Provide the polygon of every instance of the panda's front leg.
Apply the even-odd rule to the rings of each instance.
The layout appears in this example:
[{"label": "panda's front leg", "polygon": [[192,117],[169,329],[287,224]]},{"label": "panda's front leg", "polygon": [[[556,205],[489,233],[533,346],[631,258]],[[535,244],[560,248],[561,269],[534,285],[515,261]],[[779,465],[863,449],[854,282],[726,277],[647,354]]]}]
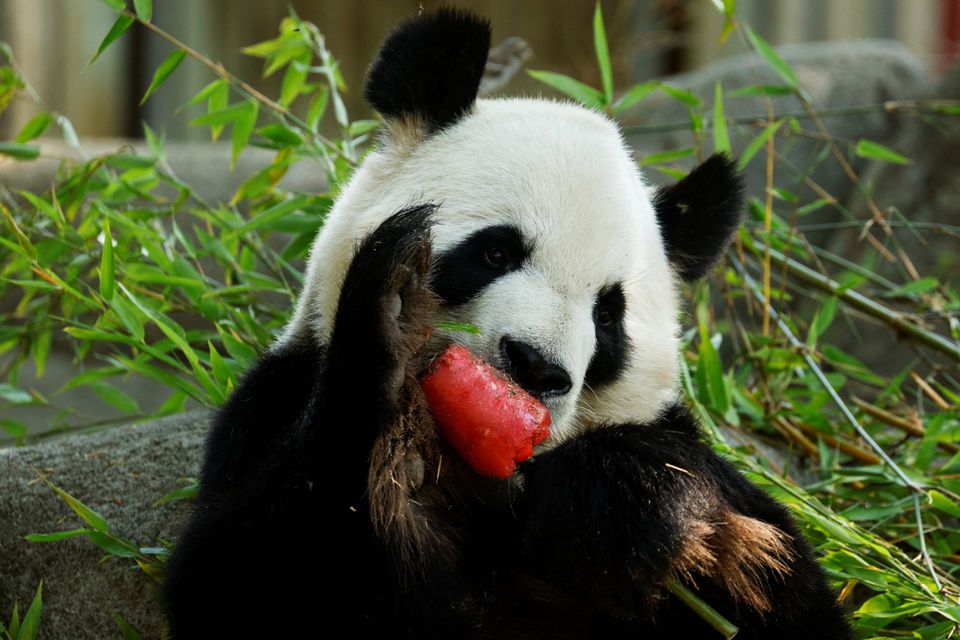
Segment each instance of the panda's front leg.
[{"label": "panda's front leg", "polygon": [[697,424],[686,409],[676,405],[653,423],[601,427],[570,440],[524,464],[524,504],[521,510],[523,551],[533,573],[574,597],[625,633],[641,633],[643,638],[716,638],[718,633],[671,594],[668,581],[686,585],[742,629],[738,638],[801,639],[813,633],[821,640],[849,639],[849,631],[823,573],[785,509],[752,484],[702,442]]},{"label": "panda's front leg", "polygon": [[395,420],[411,403],[411,382],[416,374],[418,353],[428,340],[437,303],[428,286],[431,253],[429,221],[433,206],[423,205],[399,211],[385,221],[359,245],[344,280],[326,354],[322,402],[325,415],[343,416],[351,427],[334,434],[322,433],[323,446],[351,459],[355,458],[367,467],[371,449],[382,428]]}]

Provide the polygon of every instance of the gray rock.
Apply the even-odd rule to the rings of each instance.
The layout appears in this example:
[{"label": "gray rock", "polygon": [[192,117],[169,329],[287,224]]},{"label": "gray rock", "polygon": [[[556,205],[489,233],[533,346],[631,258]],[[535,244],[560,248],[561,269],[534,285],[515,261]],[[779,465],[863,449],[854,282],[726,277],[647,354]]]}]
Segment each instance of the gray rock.
[{"label": "gray rock", "polygon": [[44,639],[121,638],[112,614],[119,614],[147,639],[160,637],[163,621],[155,583],[129,560],[113,558],[100,562],[105,553],[84,536],[47,544],[24,541],[24,535],[80,528],[86,525],[42,479],[41,475],[105,517],[110,532],[145,546],[155,546],[161,541],[173,539],[190,505],[182,501],[154,507],[155,501],[183,485],[179,479],[197,475],[208,418],[207,412],[194,412],[139,425],[126,426],[92,434],[67,436],[30,447],[0,449],[0,564],[0,616],[7,621],[15,600],[19,602],[22,616],[43,578],[43,608],[39,636]]},{"label": "gray rock", "polygon": [[[878,106],[886,101],[923,98],[931,94],[930,82],[920,60],[900,43],[893,41],[864,40],[808,43],[780,47],[776,50],[796,74],[814,109],[822,113],[822,122],[832,136],[841,141],[854,141],[864,138],[895,146],[891,141],[917,119],[899,112],[886,112]],[[644,152],[693,146],[685,106],[657,92],[626,112],[624,122],[636,132],[629,137],[632,145]],[[720,60],[700,70],[664,78],[665,82],[690,91],[712,106],[716,82],[721,82],[725,92],[753,85],[783,85],[784,81],[758,56],[739,55]],[[795,136],[787,142],[778,139],[777,147],[800,172],[813,165],[812,178],[843,202],[854,189],[833,158],[819,161],[817,155],[823,145],[819,139],[803,136]],[[764,97],[726,98],[724,105],[726,116],[741,121],[755,118],[759,121],[767,119],[767,103]],[[815,127],[796,96],[787,95],[770,97],[775,117],[794,113],[805,131],[815,132]],[[765,156],[760,152],[747,167],[748,191],[752,193],[763,193]],[[730,129],[733,151],[737,155],[763,127],[752,124],[738,124]],[[799,193],[807,192],[800,183],[800,174],[784,176],[782,164],[778,164],[777,183]],[[678,131],[656,131],[673,123],[684,125]],[[876,108],[860,112],[854,109],[872,105]],[[859,167],[864,163],[853,157],[852,162]],[[708,130],[706,147],[711,147]],[[659,178],[651,172],[651,179]]]}]

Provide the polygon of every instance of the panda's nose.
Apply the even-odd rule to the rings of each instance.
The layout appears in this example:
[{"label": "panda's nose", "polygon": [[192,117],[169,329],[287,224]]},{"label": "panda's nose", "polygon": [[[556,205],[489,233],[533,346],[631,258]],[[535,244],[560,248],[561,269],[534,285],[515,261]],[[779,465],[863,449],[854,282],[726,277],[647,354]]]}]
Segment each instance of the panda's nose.
[{"label": "panda's nose", "polygon": [[500,350],[509,373],[518,384],[532,394],[541,398],[552,396],[562,396],[570,390],[572,385],[570,377],[563,368],[549,361],[536,349],[527,343],[503,337],[500,344]]}]

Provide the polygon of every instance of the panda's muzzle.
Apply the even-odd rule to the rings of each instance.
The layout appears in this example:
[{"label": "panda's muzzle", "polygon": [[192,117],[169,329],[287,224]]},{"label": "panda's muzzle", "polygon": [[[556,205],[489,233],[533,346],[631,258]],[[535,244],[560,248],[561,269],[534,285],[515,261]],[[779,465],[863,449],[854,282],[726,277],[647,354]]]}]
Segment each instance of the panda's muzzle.
[{"label": "panda's muzzle", "polygon": [[506,370],[516,382],[527,391],[541,399],[562,396],[569,392],[572,387],[571,377],[563,368],[548,360],[535,348],[527,343],[504,336],[500,342],[500,350]]}]

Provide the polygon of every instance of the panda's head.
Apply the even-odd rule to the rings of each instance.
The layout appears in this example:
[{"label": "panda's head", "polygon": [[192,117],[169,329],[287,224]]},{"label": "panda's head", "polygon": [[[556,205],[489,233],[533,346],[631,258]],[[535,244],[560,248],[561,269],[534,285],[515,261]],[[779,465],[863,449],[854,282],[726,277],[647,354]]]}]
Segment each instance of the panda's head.
[{"label": "panda's head", "polygon": [[432,349],[456,341],[505,371],[547,405],[553,417],[551,443],[560,442],[577,430],[605,423],[649,420],[674,399],[679,385],[677,283],[701,277],[723,251],[740,218],[741,182],[728,159],[714,156],[674,186],[657,190],[646,184],[614,121],[577,105],[537,99],[476,99],[489,48],[489,24],[457,10],[443,10],[414,18],[390,34],[369,72],[365,96],[387,121],[383,146],[368,156],[340,195],[313,247],[303,293],[285,339],[307,330],[321,343],[328,340],[342,282],[358,242],[393,213],[417,204],[433,203],[432,239],[435,262],[431,285],[443,302],[438,319],[475,324],[480,334],[438,332]]}]

